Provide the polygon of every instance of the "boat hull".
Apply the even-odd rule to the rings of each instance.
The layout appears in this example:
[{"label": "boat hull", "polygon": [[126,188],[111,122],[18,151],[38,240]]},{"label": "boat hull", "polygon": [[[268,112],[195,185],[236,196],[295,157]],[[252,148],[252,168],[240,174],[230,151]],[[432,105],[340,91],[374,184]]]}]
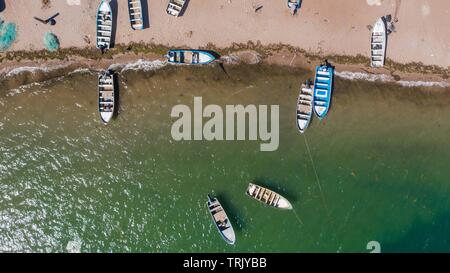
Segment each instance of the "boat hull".
[{"label": "boat hull", "polygon": [[284,210],[292,210],[293,208],[290,202],[284,197],[277,193],[273,191],[258,185],[251,183],[250,182],[246,192],[247,193],[245,194],[254,199],[271,207],[273,207]]},{"label": "boat hull", "polygon": [[97,19],[96,26],[96,47],[102,50],[106,50],[111,47],[111,43],[113,23],[113,15],[111,7],[107,1],[103,0],[98,7],[96,19]]},{"label": "boat hull", "polygon": [[316,115],[319,119],[323,119],[327,114],[329,110],[331,102],[332,92],[333,86],[334,68],[328,64],[324,64],[316,67],[316,72],[314,84],[314,111]]},{"label": "boat hull", "polygon": [[167,55],[167,56],[169,63],[181,64],[198,65],[208,64],[215,60],[217,58],[207,51],[199,50],[170,50]]},{"label": "boat hull", "polygon": [[372,30],[371,41],[371,67],[383,67],[385,63],[386,50],[387,40],[387,28],[385,20],[383,17],[380,17],[374,25]]},{"label": "boat hull", "polygon": [[[217,229],[219,233],[225,242],[232,245],[235,244],[236,239],[235,235],[234,230],[228,217],[219,201],[215,198],[213,198],[209,195],[206,197],[208,198],[207,205],[209,211],[212,218],[213,222]],[[222,219],[224,227],[222,226]]]},{"label": "boat hull", "polygon": [[143,13],[142,4],[141,0],[128,0],[128,6],[129,16],[131,27],[134,30],[143,30],[144,28],[144,24]]},{"label": "boat hull", "polygon": [[297,109],[296,113],[297,127],[300,133],[304,133],[310,123],[312,117],[313,111],[313,101],[314,103],[313,91],[310,83],[308,82],[303,84],[301,88],[299,96],[297,102]]},{"label": "boat hull", "polygon": [[169,0],[169,2],[166,11],[169,15],[177,17],[180,16],[180,15],[185,7],[186,1],[187,0]]},{"label": "boat hull", "polygon": [[108,124],[112,119],[115,112],[116,96],[114,82],[115,84],[115,73],[108,71],[106,71],[98,75],[98,108],[101,120],[104,124]]}]

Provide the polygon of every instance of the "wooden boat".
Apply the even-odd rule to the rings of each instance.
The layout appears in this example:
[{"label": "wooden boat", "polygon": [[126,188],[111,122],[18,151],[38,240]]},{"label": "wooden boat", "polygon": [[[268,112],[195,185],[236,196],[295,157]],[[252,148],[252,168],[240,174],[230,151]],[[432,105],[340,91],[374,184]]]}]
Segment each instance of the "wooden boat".
[{"label": "wooden boat", "polygon": [[227,215],[224,210],[217,198],[212,198],[209,194],[207,203],[208,209],[212,217],[214,223],[223,239],[229,244],[234,244],[236,239],[234,231],[232,226]]},{"label": "wooden boat", "polygon": [[314,84],[314,111],[319,119],[323,119],[327,114],[330,106],[333,86],[334,68],[326,61],[325,63],[316,67],[316,72]]},{"label": "wooden boat", "polygon": [[289,210],[293,208],[290,202],[285,198],[279,194],[275,192],[258,185],[252,184],[254,183],[249,183],[249,185],[246,192],[247,195],[255,199],[268,205],[276,208]]},{"label": "wooden boat", "polygon": [[131,28],[134,30],[140,30],[144,29],[143,11],[142,6],[141,0],[128,0],[128,6]]},{"label": "wooden boat", "polygon": [[295,15],[300,7],[301,5],[301,0],[287,0],[287,5],[288,7],[291,11],[292,15]]},{"label": "wooden boat", "polygon": [[382,17],[377,20],[372,30],[371,43],[371,67],[383,67],[385,62],[387,35],[386,23],[384,17]]},{"label": "wooden boat", "polygon": [[186,0],[169,0],[168,6],[167,9],[167,13],[170,15],[178,17],[183,9],[186,3]]},{"label": "wooden boat", "polygon": [[97,15],[97,23],[96,21],[97,28],[96,32],[97,38],[96,44],[97,48],[101,49],[102,52],[110,48],[111,44],[112,31],[113,25],[113,16],[111,7],[108,0],[102,0],[98,8]]},{"label": "wooden boat", "polygon": [[217,58],[207,51],[199,50],[170,50],[167,55],[168,60],[170,63],[187,64],[207,64],[215,60]]},{"label": "wooden boat", "polygon": [[313,94],[312,85],[309,79],[306,83],[302,84],[301,90],[297,102],[297,127],[301,133],[304,133],[309,124],[312,117],[313,109]]},{"label": "wooden boat", "polygon": [[112,118],[114,114],[115,108],[115,93],[114,86],[115,76],[114,72],[107,70],[109,71],[105,71],[98,76],[99,107],[99,111],[101,119],[106,125]]}]

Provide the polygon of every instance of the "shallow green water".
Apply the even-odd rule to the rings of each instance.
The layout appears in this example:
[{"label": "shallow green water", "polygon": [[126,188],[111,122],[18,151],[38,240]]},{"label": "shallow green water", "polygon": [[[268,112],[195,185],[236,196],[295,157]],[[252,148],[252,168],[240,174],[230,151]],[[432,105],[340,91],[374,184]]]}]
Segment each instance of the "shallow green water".
[{"label": "shallow green water", "polygon": [[[337,80],[331,113],[323,122],[314,119],[304,138],[295,127],[295,103],[300,83],[313,73],[305,71],[256,65],[227,68],[228,78],[219,67],[196,68],[172,67],[152,72],[124,72],[121,76],[121,104],[119,116],[108,127],[100,124],[96,108],[96,74],[80,73],[15,92],[2,90],[0,97],[0,251],[65,251],[69,241],[78,241],[83,252],[111,251],[156,252],[264,252],[368,252],[366,246],[369,241],[380,241],[382,251],[449,251],[450,207],[450,90],[410,89],[384,84]],[[193,96],[203,96],[203,104],[276,104],[280,105],[280,146],[276,152],[259,152],[259,141],[208,141],[175,142],[171,138],[171,108],[178,103],[193,105]],[[218,196],[231,218],[237,237],[236,246],[228,246],[219,237],[206,209],[206,194],[212,192]],[[247,184],[253,180],[280,192],[291,200],[297,214],[266,207],[244,195]],[[321,192],[306,147],[308,143],[321,185]]]}]

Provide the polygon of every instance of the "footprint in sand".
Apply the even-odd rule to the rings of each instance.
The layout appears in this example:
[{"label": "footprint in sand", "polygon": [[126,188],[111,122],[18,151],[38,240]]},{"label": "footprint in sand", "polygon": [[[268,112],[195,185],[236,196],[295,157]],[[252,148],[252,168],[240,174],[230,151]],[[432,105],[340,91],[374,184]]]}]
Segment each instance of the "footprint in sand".
[{"label": "footprint in sand", "polygon": [[423,4],[421,7],[421,12],[423,16],[427,16],[431,13],[431,9],[429,5],[427,4]]}]

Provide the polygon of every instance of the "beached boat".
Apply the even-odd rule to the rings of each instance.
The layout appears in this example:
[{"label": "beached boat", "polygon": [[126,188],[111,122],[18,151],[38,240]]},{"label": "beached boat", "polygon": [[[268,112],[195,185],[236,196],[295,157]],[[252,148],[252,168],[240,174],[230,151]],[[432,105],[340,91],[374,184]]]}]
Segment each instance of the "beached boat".
[{"label": "beached boat", "polygon": [[302,84],[301,90],[297,102],[297,127],[301,133],[304,133],[309,124],[312,117],[313,109],[313,94],[312,85],[309,79],[306,83]]},{"label": "beached boat", "polygon": [[102,52],[110,48],[111,44],[112,31],[113,25],[113,15],[111,7],[108,0],[103,0],[100,4],[98,8],[97,15],[97,23],[96,21],[97,28],[96,32],[97,38],[96,44],[97,48],[101,49]]},{"label": "beached boat", "polygon": [[105,71],[98,76],[99,107],[99,111],[100,115],[102,121],[106,124],[111,120],[114,114],[115,108],[115,99],[114,80],[115,76],[114,72],[107,70],[109,71]]},{"label": "beached boat", "polygon": [[384,17],[382,17],[377,20],[372,30],[371,41],[371,67],[383,67],[385,62],[386,47],[387,39],[387,34],[386,23]]},{"label": "beached boat", "polygon": [[253,184],[254,183],[249,183],[249,185],[246,192],[247,195],[253,198],[270,206],[282,209],[286,209],[288,210],[292,209],[292,206],[290,202],[285,198],[279,194],[275,192],[261,186]]},{"label": "beached boat", "polygon": [[217,58],[207,51],[199,50],[170,50],[167,55],[168,60],[170,63],[187,64],[207,64],[215,60]]},{"label": "beached boat", "polygon": [[334,68],[326,61],[325,63],[316,67],[316,72],[314,84],[314,111],[319,119],[324,118],[327,114],[330,107],[333,86]]},{"label": "beached boat", "polygon": [[141,0],[128,0],[128,6],[131,28],[134,30],[140,30],[144,29],[143,11],[142,6]]},{"label": "beached boat", "polygon": [[167,13],[170,15],[178,17],[182,11],[186,3],[186,0],[169,0],[168,6],[167,9]]},{"label": "beached boat", "polygon": [[217,199],[218,198],[212,198],[209,194],[207,203],[208,209],[212,217],[214,223],[223,239],[229,244],[234,244],[236,239],[234,231],[230,221],[228,217],[223,208]]},{"label": "beached boat", "polygon": [[301,5],[301,0],[287,0],[287,5],[288,7],[291,11],[292,15],[295,15],[300,7]]}]

